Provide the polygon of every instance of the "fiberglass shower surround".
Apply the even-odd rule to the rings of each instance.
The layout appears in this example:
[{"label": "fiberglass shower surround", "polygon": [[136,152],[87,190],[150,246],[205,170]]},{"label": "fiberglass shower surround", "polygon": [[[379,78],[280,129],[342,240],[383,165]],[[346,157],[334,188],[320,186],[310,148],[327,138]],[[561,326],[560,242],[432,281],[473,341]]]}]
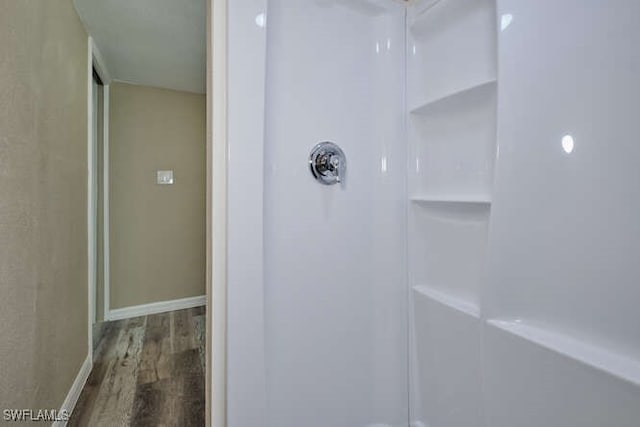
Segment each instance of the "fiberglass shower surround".
[{"label": "fiberglass shower surround", "polygon": [[[233,427],[541,427],[638,427],[640,418],[639,268],[631,255],[640,253],[640,230],[637,224],[640,201],[630,186],[640,180],[634,159],[640,159],[640,146],[625,136],[639,134],[640,84],[632,71],[640,68],[637,50],[640,3],[631,0],[603,3],[595,0],[453,0],[398,2],[387,0],[235,0],[229,3],[229,105],[228,426]],[[324,146],[320,159],[309,155],[317,144],[329,141],[340,147]],[[345,178],[337,185],[323,185],[313,177],[335,182],[335,173]],[[569,135],[574,144],[568,152],[563,144]]]}]

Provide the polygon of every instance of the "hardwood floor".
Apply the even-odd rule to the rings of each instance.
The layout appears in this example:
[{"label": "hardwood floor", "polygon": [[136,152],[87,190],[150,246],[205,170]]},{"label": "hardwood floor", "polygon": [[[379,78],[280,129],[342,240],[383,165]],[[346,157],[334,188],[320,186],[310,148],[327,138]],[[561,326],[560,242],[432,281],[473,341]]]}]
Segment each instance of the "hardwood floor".
[{"label": "hardwood floor", "polygon": [[203,426],[205,422],[205,388],[204,384],[205,318],[204,307],[189,309],[105,323],[102,336],[95,351],[93,368],[70,419],[68,426]]}]

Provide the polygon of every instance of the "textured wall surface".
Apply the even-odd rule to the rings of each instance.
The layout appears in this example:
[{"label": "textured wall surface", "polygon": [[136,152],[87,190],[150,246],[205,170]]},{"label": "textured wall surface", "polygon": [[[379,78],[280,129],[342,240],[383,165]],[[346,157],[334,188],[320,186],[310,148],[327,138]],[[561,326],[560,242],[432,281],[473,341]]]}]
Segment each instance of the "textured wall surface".
[{"label": "textured wall surface", "polygon": [[[119,83],[110,86],[110,256],[111,266],[110,287],[111,309],[201,295],[205,294],[205,224],[206,134],[205,95]],[[173,169],[175,183],[171,185],[156,185],[156,170]]]},{"label": "textured wall surface", "polygon": [[4,408],[59,408],[87,354],[87,37],[70,0],[0,0],[0,157],[0,405]]}]

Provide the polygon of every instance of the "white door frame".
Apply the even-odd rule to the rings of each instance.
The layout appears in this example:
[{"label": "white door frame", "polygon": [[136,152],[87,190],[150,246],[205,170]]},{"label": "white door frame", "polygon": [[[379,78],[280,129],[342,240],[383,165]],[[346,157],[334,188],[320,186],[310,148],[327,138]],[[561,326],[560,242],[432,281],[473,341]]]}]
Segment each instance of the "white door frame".
[{"label": "white door frame", "polygon": [[110,297],[110,224],[109,171],[109,158],[110,148],[109,143],[110,91],[110,85],[109,74],[103,69],[103,102],[103,163],[103,238],[103,321],[111,320]]},{"label": "white door frame", "polygon": [[215,427],[226,427],[226,397],[227,393],[226,332],[227,242],[227,170],[228,152],[227,129],[227,8],[228,0],[207,0],[207,7],[207,242],[207,316],[206,339],[207,350],[206,385],[206,411],[207,425]]},{"label": "white door frame", "polygon": [[207,360],[210,366],[207,376],[212,392],[206,400],[211,403],[209,419],[213,427],[225,427],[229,425],[266,426],[266,390],[263,263],[263,246],[264,126],[267,0],[210,0],[208,41],[209,51],[207,62],[209,123],[208,136],[208,183],[209,195],[207,216],[210,222],[208,268],[208,305],[211,315],[207,320],[208,340],[211,344]]},{"label": "white door frame", "polygon": [[94,110],[93,73],[94,67],[103,82],[103,184],[104,197],[103,204],[104,213],[103,222],[104,282],[105,320],[108,319],[109,307],[108,295],[109,261],[108,214],[109,210],[108,199],[108,143],[109,89],[110,77],[102,57],[92,37],[88,37],[87,79],[87,163],[88,167],[87,184],[87,214],[88,246],[87,250],[88,262],[88,354],[92,361],[93,351],[93,324],[95,319],[97,276],[97,252],[96,247],[97,243],[97,181],[96,158],[97,143],[94,137]]}]

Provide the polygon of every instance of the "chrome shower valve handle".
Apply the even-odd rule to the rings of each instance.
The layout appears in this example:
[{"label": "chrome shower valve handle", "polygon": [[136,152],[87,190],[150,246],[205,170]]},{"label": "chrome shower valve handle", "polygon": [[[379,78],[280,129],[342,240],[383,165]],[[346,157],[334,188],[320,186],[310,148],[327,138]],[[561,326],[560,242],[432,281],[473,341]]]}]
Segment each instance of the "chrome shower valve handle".
[{"label": "chrome shower valve handle", "polygon": [[326,141],[318,144],[312,149],[309,161],[311,172],[315,179],[325,185],[332,185],[338,183],[343,182],[346,168],[346,158],[343,151],[334,143]]},{"label": "chrome shower valve handle", "polygon": [[341,175],[342,163],[337,155],[332,155],[330,158],[330,163],[332,170],[335,172],[336,176],[336,182],[341,182]]}]

